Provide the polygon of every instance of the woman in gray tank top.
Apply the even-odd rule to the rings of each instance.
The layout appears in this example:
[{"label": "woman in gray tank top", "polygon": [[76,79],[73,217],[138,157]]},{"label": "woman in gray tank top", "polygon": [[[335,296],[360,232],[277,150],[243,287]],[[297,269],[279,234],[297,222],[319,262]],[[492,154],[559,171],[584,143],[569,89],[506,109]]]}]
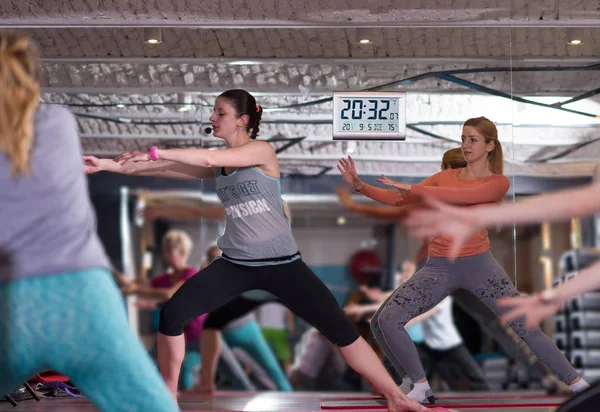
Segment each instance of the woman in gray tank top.
[{"label": "woman in gray tank top", "polygon": [[279,166],[274,148],[266,141],[255,141],[258,134],[262,111],[252,95],[243,90],[228,90],[216,99],[213,113],[210,118],[215,136],[225,140],[227,148],[223,150],[209,150],[200,148],[168,149],[150,148],[148,152],[133,151],[124,153],[114,159],[100,159],[90,156],[83,157],[87,173],[109,171],[118,173],[190,179],[216,179],[217,193],[226,210],[226,229],[217,242],[224,254],[186,282],[161,310],[158,341],[158,358],[159,368],[173,395],[176,396],[178,378],[185,349],[183,327],[190,319],[223,306],[245,292],[252,290],[263,290],[276,296],[283,304],[317,328],[331,341],[338,346],[345,360],[388,399],[388,411],[427,411],[425,407],[407,398],[397,386],[373,350],[358,334],[330,291],[302,260],[293,237],[289,220],[285,217],[282,203]]}]

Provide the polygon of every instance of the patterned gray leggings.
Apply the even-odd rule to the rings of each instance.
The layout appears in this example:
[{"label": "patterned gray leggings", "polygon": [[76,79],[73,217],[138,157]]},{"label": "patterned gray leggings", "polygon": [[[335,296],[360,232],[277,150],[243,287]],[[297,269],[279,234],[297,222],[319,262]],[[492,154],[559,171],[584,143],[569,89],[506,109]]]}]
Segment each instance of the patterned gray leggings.
[{"label": "patterned gray leggings", "polygon": [[[474,294],[495,313],[501,315],[507,310],[498,306],[496,302],[497,298],[518,296],[516,289],[503,269],[489,252],[457,259],[453,264],[447,258],[437,257],[430,257],[422,268],[396,290],[381,306],[371,320],[371,328],[378,343],[400,374],[405,370],[413,382],[426,378],[414,344],[404,328],[405,324],[413,318],[430,310],[450,294],[457,290],[464,289]],[[508,324],[522,340],[523,339],[538,359],[558,376],[564,383],[569,384],[579,376],[569,362],[548,337],[537,327],[533,329],[526,329],[522,319],[518,319]]]}]

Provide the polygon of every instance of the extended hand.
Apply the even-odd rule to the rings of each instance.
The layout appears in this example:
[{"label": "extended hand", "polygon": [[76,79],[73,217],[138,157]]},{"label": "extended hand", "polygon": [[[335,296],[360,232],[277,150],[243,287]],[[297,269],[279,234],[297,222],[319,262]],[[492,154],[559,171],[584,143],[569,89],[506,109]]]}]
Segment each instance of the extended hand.
[{"label": "extended hand", "polygon": [[114,162],[118,163],[122,165],[131,162],[135,162],[150,161],[151,159],[149,153],[140,151],[129,151],[121,154],[114,159],[113,158]]},{"label": "extended hand", "polygon": [[392,180],[388,178],[384,175],[382,173],[382,177],[377,179],[377,181],[385,185],[393,187],[403,192],[405,192],[410,193],[411,187],[411,185],[397,181]]},{"label": "extended hand", "polygon": [[356,170],[353,160],[350,155],[347,160],[343,158],[339,161],[338,168],[347,184],[351,186],[355,191],[360,191],[362,187],[362,182],[358,176]]},{"label": "extended hand", "polygon": [[421,209],[410,212],[407,218],[403,220],[403,224],[407,227],[413,236],[427,240],[439,235],[447,237],[452,241],[452,248],[449,258],[457,258],[460,249],[469,238],[479,229],[479,220],[470,208],[459,207],[450,205],[429,197],[425,197],[425,203],[431,208],[427,209]]},{"label": "extended hand", "polygon": [[102,171],[100,159],[99,159],[94,156],[83,156],[84,170],[85,174],[91,174],[96,173],[100,171]]},{"label": "extended hand", "polygon": [[498,300],[499,306],[503,307],[512,308],[502,316],[502,319],[507,322],[515,319],[524,318],[527,328],[533,328],[538,325],[541,321],[548,318],[553,315],[559,310],[563,303],[560,299],[553,299],[550,301],[543,300],[540,292],[526,297],[503,298]]}]

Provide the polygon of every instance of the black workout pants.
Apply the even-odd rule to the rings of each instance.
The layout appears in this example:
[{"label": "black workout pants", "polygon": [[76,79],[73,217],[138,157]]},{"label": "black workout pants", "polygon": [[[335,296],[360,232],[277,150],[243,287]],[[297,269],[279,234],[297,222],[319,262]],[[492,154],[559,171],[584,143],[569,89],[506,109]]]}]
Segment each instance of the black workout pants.
[{"label": "black workout pants", "polygon": [[316,328],[333,343],[340,347],[348,346],[359,338],[358,333],[330,291],[323,283],[300,258],[290,263],[262,266],[247,266],[235,264],[222,258],[214,261],[183,284],[161,310],[160,316],[159,331],[166,336],[177,336],[182,334],[184,326],[190,321],[201,314],[209,313],[233,300],[244,292],[257,289],[269,292],[277,297],[280,302]]},{"label": "black workout pants", "polygon": [[255,310],[264,303],[275,302],[279,302],[279,300],[273,298],[260,300],[250,299],[243,296],[239,296],[224,305],[209,313],[204,322],[203,327],[204,330],[212,329],[221,330],[227,326],[231,322],[242,317]]}]

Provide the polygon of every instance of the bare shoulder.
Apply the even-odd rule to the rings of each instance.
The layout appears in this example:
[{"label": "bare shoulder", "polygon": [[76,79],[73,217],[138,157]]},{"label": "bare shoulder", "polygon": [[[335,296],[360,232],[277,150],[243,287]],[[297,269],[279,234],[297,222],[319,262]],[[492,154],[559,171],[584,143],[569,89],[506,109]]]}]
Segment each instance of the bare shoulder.
[{"label": "bare shoulder", "polygon": [[247,145],[257,149],[263,150],[274,153],[275,155],[275,150],[274,146],[270,143],[266,141],[262,140],[253,140],[245,144]]},{"label": "bare shoulder", "polygon": [[280,170],[278,160],[276,156],[276,152],[274,146],[270,143],[266,141],[252,141],[246,144],[248,145],[252,145],[253,149],[260,151],[260,159],[262,159],[261,163],[256,167],[269,176],[276,178],[280,178]]}]

